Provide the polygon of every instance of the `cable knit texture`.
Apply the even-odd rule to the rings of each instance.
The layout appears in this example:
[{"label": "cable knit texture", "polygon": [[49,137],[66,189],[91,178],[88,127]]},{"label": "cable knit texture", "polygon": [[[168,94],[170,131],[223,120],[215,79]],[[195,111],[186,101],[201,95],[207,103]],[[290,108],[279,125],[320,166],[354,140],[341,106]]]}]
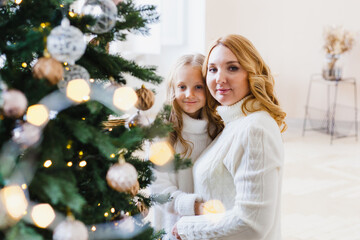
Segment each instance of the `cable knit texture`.
[{"label": "cable knit texture", "polygon": [[219,106],[217,110],[225,123],[225,127],[223,131],[200,156],[193,167],[194,183],[194,193],[202,196],[205,201],[216,199],[221,201],[226,209],[224,213],[195,216],[186,216],[181,218],[177,224],[178,231],[183,240],[189,239],[256,240],[281,240],[280,221],[280,204],[283,158],[283,144],[279,128],[274,119],[266,111],[259,111],[245,115],[241,110],[243,100],[231,106]]},{"label": "cable knit texture", "polygon": [[[153,207],[153,212],[154,216],[153,223],[154,227],[158,230],[163,229],[168,233],[163,239],[175,239],[171,234],[172,226],[179,220],[180,216],[185,216],[194,215],[194,204],[196,200],[202,200],[200,196],[192,193],[194,192],[193,183],[192,168],[188,168],[186,169],[180,170],[176,173],[155,171],[156,179],[150,188],[152,193],[165,194],[170,193],[173,200],[163,205],[157,205]],[[208,120],[200,120],[194,119],[183,113],[183,128],[182,132],[183,138],[193,143],[192,153],[189,157],[194,162],[205,148],[210,144],[211,140],[207,132],[207,128]],[[183,152],[184,148],[180,142],[176,142],[174,147],[176,152],[179,153]]]}]

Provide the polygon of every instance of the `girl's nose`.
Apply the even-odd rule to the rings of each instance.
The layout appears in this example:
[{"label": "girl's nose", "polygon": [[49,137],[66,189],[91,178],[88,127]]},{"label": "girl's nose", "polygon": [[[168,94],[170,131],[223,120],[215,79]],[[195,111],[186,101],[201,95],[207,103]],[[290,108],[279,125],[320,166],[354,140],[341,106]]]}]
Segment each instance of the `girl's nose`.
[{"label": "girl's nose", "polygon": [[186,97],[189,97],[194,96],[194,91],[192,89],[188,89],[186,92]]}]

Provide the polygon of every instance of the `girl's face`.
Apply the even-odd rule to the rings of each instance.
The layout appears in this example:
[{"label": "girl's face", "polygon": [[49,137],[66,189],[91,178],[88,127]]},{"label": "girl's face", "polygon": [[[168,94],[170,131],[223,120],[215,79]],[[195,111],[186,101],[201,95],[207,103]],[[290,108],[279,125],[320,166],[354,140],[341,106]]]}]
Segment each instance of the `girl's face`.
[{"label": "girl's face", "polygon": [[209,57],[208,61],[206,82],[209,90],[212,96],[222,105],[229,106],[235,104],[250,93],[248,78],[248,74],[242,67],[238,61],[235,55],[226,47],[222,45],[217,45],[219,46],[214,47]]},{"label": "girl's face", "polygon": [[181,67],[178,74],[174,84],[175,92],[175,100],[182,110],[188,115],[193,118],[199,118],[201,114],[201,109],[205,106],[206,102],[205,91],[205,85],[203,81],[202,74],[200,69],[189,65],[184,65],[186,66]]}]

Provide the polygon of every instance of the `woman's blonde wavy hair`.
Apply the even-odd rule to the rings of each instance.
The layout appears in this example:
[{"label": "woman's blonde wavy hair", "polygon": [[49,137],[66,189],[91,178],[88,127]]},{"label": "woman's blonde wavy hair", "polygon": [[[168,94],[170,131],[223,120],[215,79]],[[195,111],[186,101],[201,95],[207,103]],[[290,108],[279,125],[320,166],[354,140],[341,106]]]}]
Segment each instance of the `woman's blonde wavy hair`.
[{"label": "woman's blonde wavy hair", "polygon": [[[169,75],[167,79],[167,99],[168,103],[172,106],[169,120],[173,125],[174,131],[170,133],[170,143],[174,146],[175,142],[178,141],[184,146],[184,151],[180,154],[183,156],[190,156],[192,152],[193,143],[184,139],[181,133],[183,128],[182,110],[175,100],[175,84],[179,73],[183,67],[188,65],[193,67],[201,72],[205,56],[201,54],[187,54],[189,55],[184,55],[178,59]],[[208,102],[203,108],[203,113],[207,118],[209,122],[207,128],[209,136],[213,139],[222,131],[223,127],[223,123],[219,115],[217,114],[214,105],[210,109]],[[205,91],[206,99],[212,98],[210,93],[206,87],[205,78],[203,78]]]},{"label": "woman's blonde wavy hair", "polygon": [[[280,108],[279,102],[274,93],[274,78],[271,73],[270,68],[267,66],[262,58],[251,42],[243,36],[232,34],[220,38],[211,45],[203,65],[203,74],[206,80],[208,68],[208,63],[209,57],[213,49],[218,45],[222,45],[228,48],[236,57],[242,67],[247,71],[250,90],[250,94],[248,98],[246,98],[242,106],[242,110],[245,115],[248,112],[253,112],[261,110],[267,111],[277,123],[282,133],[287,129],[287,125],[285,122],[286,113]],[[214,104],[219,106],[219,103]],[[259,106],[261,107],[254,107]]]}]

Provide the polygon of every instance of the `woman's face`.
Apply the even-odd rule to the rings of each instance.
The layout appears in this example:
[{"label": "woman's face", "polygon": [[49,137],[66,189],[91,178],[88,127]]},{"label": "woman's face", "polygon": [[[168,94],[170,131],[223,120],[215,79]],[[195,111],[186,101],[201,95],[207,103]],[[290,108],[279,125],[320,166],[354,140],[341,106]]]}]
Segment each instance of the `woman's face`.
[{"label": "woman's face", "polygon": [[248,78],[248,74],[242,67],[238,61],[235,55],[226,47],[222,45],[217,45],[219,46],[214,47],[209,57],[207,74],[206,81],[208,88],[212,96],[222,105],[228,106],[232,105],[236,103],[242,99],[250,93]]}]

